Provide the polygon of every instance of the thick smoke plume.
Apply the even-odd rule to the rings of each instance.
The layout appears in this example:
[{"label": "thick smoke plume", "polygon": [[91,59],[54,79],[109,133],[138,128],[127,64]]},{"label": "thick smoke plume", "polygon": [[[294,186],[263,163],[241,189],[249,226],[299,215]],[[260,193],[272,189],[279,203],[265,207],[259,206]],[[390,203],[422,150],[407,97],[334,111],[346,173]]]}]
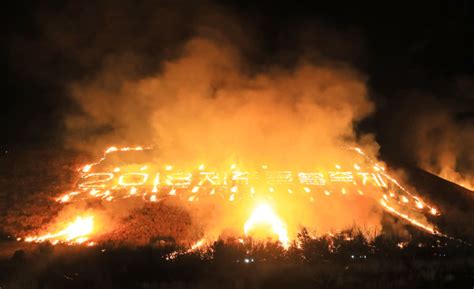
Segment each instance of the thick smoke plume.
[{"label": "thick smoke plume", "polygon": [[98,79],[86,84],[73,85],[72,93],[82,106],[86,114],[85,119],[69,119],[69,125],[74,128],[82,128],[81,124],[106,126],[113,129],[104,136],[109,143],[118,142],[155,144],[162,158],[173,161],[180,161],[222,163],[230,159],[248,161],[258,164],[297,165],[310,165],[335,162],[334,155],[343,158],[340,147],[354,143],[357,138],[353,129],[355,123],[369,114],[374,108],[368,98],[364,79],[348,67],[315,66],[303,61],[292,69],[270,68],[267,72],[251,74],[245,72],[245,64],[237,51],[231,47],[212,39],[197,37],[186,43],[182,57],[164,63],[162,72],[137,80],[116,78],[113,71],[107,71]]}]

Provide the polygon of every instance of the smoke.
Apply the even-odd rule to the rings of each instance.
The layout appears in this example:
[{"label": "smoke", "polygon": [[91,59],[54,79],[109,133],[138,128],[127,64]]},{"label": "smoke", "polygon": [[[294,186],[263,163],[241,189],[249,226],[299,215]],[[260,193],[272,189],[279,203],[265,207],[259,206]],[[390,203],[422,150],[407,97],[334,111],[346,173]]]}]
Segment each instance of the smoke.
[{"label": "smoke", "polygon": [[166,62],[161,73],[136,80],[115,78],[115,71],[107,71],[91,83],[73,86],[72,93],[87,115],[79,119],[69,119],[69,127],[75,129],[91,125],[106,126],[114,129],[104,137],[109,141],[155,144],[164,159],[220,162],[233,158],[244,158],[258,163],[295,164],[328,161],[328,152],[339,149],[340,144],[351,144],[357,140],[353,128],[355,123],[369,114],[373,109],[373,105],[368,99],[364,79],[348,67],[315,66],[302,61],[291,70],[285,70],[277,67],[268,69],[265,73],[247,74],[242,59],[234,48],[208,38],[196,37],[186,43],[182,56],[175,60]]},{"label": "smoke", "polygon": [[[464,78],[463,85],[457,89],[461,96],[455,102],[444,100],[434,95],[420,92],[413,92],[402,98],[396,105],[402,110],[391,121],[392,130],[390,129],[392,141],[396,144],[396,138],[402,140],[400,149],[403,155],[410,157],[422,168],[443,178],[472,190],[474,189],[474,152],[472,148],[474,144],[474,126],[472,120],[469,116],[469,110],[472,106],[472,98],[464,85],[472,83]],[[454,94],[457,90],[450,90]]]},{"label": "smoke", "polygon": [[472,166],[474,159],[474,153],[472,149],[474,142],[474,125],[467,123],[456,123],[447,112],[437,111],[424,116],[417,123],[419,131],[416,144],[417,148],[417,155],[419,159],[419,165],[428,171],[438,175],[443,178],[458,184],[474,191],[474,169]]}]

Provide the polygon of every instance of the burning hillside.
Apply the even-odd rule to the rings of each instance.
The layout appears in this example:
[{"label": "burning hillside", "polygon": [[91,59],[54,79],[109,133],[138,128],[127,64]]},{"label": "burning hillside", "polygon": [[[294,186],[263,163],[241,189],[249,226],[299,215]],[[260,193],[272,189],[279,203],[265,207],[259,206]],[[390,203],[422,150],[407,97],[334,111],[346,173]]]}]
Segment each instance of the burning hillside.
[{"label": "burning hillside", "polygon": [[374,106],[368,95],[364,76],[347,66],[328,63],[316,65],[303,59],[291,69],[272,67],[262,71],[249,72],[241,55],[232,45],[210,35],[201,35],[187,41],[180,56],[166,61],[159,72],[144,78],[133,77],[111,63],[95,76],[70,85],[70,93],[81,106],[81,112],[67,116],[68,135],[66,142],[73,147],[96,152],[98,147],[106,143],[154,143],[152,147],[143,146],[129,147],[111,146],[94,161],[78,169],[73,188],[52,197],[61,208],[56,218],[33,228],[28,232],[14,233],[22,241],[91,245],[112,240],[134,244],[145,244],[151,240],[171,238],[181,244],[192,244],[200,240],[211,242],[218,239],[249,237],[264,240],[268,238],[280,241],[286,248],[303,228],[309,229],[316,236],[338,232],[354,225],[381,232],[383,215],[387,213],[431,234],[444,236],[431,221],[441,214],[436,205],[432,205],[395,177],[393,171],[377,158],[378,145],[371,134],[356,133],[354,126],[373,112]]},{"label": "burning hillside", "polygon": [[[23,238],[28,242],[43,242],[93,245],[97,242],[115,240],[113,232],[123,225],[123,220],[117,222],[116,218],[132,216],[135,209],[154,203],[179,207],[191,217],[191,223],[196,237],[183,237],[171,232],[184,220],[168,223],[170,235],[181,243],[190,243],[199,236],[208,242],[224,237],[249,237],[259,240],[274,238],[287,248],[297,235],[304,227],[323,234],[341,230],[350,226],[352,222],[365,225],[380,226],[380,217],[383,210],[431,234],[442,235],[427,219],[426,215],[439,216],[439,211],[405,188],[389,174],[383,164],[372,161],[360,148],[344,149],[353,155],[354,163],[329,167],[315,165],[313,170],[297,171],[274,169],[266,165],[254,168],[239,164],[210,168],[204,163],[191,168],[174,166],[168,163],[158,163],[152,160],[156,153],[152,148],[136,147],[119,148],[111,147],[105,151],[104,156],[96,162],[83,166],[79,171],[75,189],[57,197],[56,202],[63,205],[64,216],[49,226],[48,231]],[[163,225],[143,222],[134,226],[159,227]],[[67,220],[72,216],[72,211],[76,216],[74,220]],[[134,236],[138,241],[141,236]]]},{"label": "burning hillside", "polygon": [[253,288],[472,288],[474,228],[474,41],[470,3],[410,3],[409,7],[353,1],[343,5],[336,1],[227,1],[211,0],[185,1],[154,0],[132,1],[19,1],[8,1],[2,56],[6,71],[0,119],[0,289],[13,288]]}]

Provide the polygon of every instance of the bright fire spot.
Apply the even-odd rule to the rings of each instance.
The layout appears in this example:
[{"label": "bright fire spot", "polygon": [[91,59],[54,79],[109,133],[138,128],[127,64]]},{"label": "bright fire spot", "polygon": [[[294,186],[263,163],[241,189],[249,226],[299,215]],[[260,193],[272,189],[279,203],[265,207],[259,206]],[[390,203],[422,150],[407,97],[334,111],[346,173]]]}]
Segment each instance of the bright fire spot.
[{"label": "bright fire spot", "polygon": [[191,247],[190,248],[184,251],[175,251],[171,253],[166,256],[166,260],[172,260],[179,256],[180,255],[188,254],[198,250],[204,245],[206,244],[206,240],[204,238],[191,245]]},{"label": "bright fire spot", "polygon": [[71,223],[64,229],[56,233],[49,233],[45,235],[41,236],[29,237],[25,238],[25,242],[38,242],[49,241],[53,244],[57,244],[59,242],[65,242],[75,244],[80,244],[85,242],[88,240],[88,236],[92,233],[94,226],[94,217],[90,216],[84,217],[78,216],[75,221]]},{"label": "bright fire spot", "polygon": [[277,235],[279,240],[284,248],[289,248],[289,240],[287,232],[285,225],[276,214],[269,205],[265,204],[261,204],[255,209],[250,217],[247,221],[244,226],[244,232],[247,237],[250,233],[250,232],[256,229],[261,225],[269,225],[273,233]]},{"label": "bright fire spot", "polygon": [[82,172],[89,172],[93,165],[94,164],[88,164],[86,165],[82,168]]},{"label": "bright fire spot", "polygon": [[205,239],[202,239],[198,241],[192,245],[190,249],[191,251],[194,250],[198,249],[199,248],[203,245],[205,244]]},{"label": "bright fire spot", "polygon": [[408,244],[408,242],[401,242],[396,245],[401,249],[405,248]]},{"label": "bright fire spot", "polygon": [[105,152],[105,154],[112,153],[110,152],[118,151],[118,148],[113,146],[111,147],[109,147]]},{"label": "bright fire spot", "polygon": [[69,195],[65,195],[58,199],[59,201],[65,203],[63,202],[68,202],[70,200],[70,196]]},{"label": "bright fire spot", "polygon": [[424,206],[423,203],[422,203],[418,201],[416,201],[416,205],[419,209],[423,209]]}]

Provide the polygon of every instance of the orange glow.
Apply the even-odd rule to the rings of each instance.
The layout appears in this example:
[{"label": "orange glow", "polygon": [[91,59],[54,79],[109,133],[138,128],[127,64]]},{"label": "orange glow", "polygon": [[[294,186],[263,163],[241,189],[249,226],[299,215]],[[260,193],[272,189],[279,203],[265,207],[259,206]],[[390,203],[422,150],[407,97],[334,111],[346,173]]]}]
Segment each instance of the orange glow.
[{"label": "orange glow", "polygon": [[40,236],[29,237],[25,238],[25,242],[40,242],[49,241],[53,244],[62,243],[77,244],[81,244],[85,242],[89,239],[89,235],[93,232],[94,228],[94,216],[88,216],[84,217],[78,216],[73,223],[68,224],[66,228],[56,233],[48,233],[44,235]]},{"label": "orange glow", "polygon": [[247,237],[256,231],[263,229],[262,228],[262,224],[264,228],[265,227],[270,226],[272,233],[278,236],[278,239],[284,248],[289,248],[289,239],[287,231],[286,226],[276,214],[268,204],[261,204],[255,208],[252,214],[246,222],[244,226],[244,232]]}]

